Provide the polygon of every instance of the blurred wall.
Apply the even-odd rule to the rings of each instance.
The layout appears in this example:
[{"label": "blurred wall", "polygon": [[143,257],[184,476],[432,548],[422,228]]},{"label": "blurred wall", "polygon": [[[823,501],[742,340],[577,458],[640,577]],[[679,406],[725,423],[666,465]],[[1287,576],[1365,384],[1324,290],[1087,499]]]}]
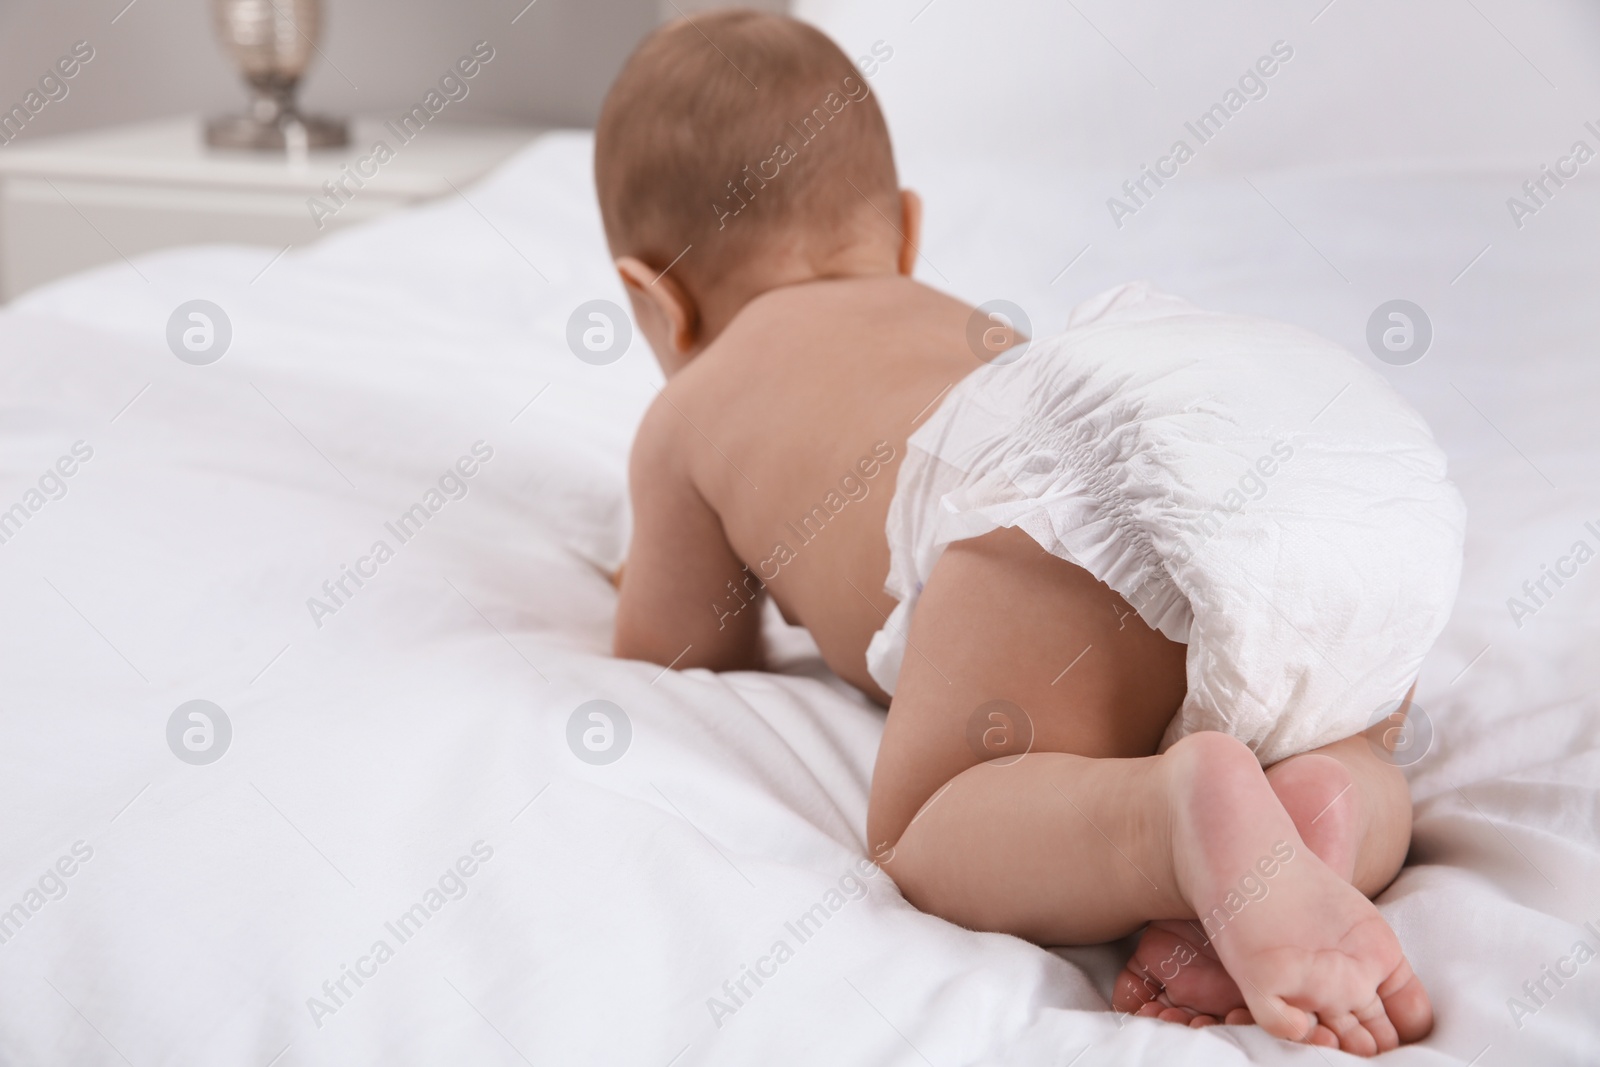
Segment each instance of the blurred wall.
[{"label": "blurred wall", "polygon": [[[441,116],[450,120],[591,125],[611,79],[637,41],[674,8],[665,0],[538,0],[528,7],[528,0],[324,0],[323,54],[308,72],[301,99],[311,110],[384,115],[415,103],[450,65],[480,39],[495,47],[495,59],[473,83],[470,96]],[[179,113],[233,110],[242,107],[246,96],[237,72],[216,41],[208,0],[89,0],[3,0],[0,4],[0,106],[16,104],[76,41],[88,40],[96,56],[68,84],[68,96],[47,104],[17,141],[18,145],[51,134]],[[685,11],[700,6],[677,0]]]},{"label": "blurred wall", "polygon": [[1131,176],[1166,153],[1196,119],[1219,102],[1281,40],[1295,55],[1258,87],[1266,98],[1250,102],[1197,160],[1198,169],[1264,169],[1311,165],[1467,160],[1509,165],[1535,172],[1585,135],[1584,121],[1600,122],[1600,1],[1582,0],[1056,0],[795,0],[796,13],[828,30],[853,55],[865,54],[876,40],[894,53],[874,80],[901,155],[945,160],[962,153],[991,161],[1019,155],[1052,160],[1064,168],[1106,167]]}]

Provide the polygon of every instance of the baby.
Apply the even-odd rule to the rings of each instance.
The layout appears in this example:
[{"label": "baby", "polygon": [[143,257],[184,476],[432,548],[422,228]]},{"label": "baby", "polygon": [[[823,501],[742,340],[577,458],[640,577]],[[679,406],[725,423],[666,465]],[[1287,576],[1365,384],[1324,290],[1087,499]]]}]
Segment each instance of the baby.
[{"label": "baby", "polygon": [[[787,17],[726,11],[673,22],[642,43],[609,92],[597,130],[595,172],[607,238],[639,324],[669,381],[641,423],[629,467],[635,531],[620,583],[615,654],[681,668],[742,671],[762,667],[761,605],[769,595],[789,622],[807,627],[832,670],[890,708],[871,788],[867,833],[873,855],[915,906],[971,929],[1009,933],[1046,945],[1102,943],[1147,928],[1114,993],[1117,1009],[1195,1026],[1253,1021],[1279,1037],[1371,1055],[1428,1034],[1432,1007],[1392,931],[1369,900],[1397,875],[1410,842],[1408,785],[1384,749],[1400,715],[1363,734],[1371,704],[1354,709],[1357,725],[1296,748],[1278,728],[1283,706],[1245,738],[1215,692],[1248,703],[1252,682],[1217,686],[1226,656],[1193,654],[1215,615],[1177,579],[1199,564],[1160,550],[1160,539],[1082,505],[1071,522],[1024,490],[1090,455],[1091,406],[1060,403],[1074,350],[1033,341],[914,279],[922,207],[916,194],[900,189],[885,121],[860,71],[821,33]],[[1076,315],[1066,338],[1179,321],[1224,349],[1238,324],[1132,286]],[[1348,529],[1335,522],[1309,540],[1258,538],[1293,575],[1295,552],[1345,553]],[[1118,563],[1068,548],[1087,528],[1124,529],[1138,542]],[[1154,449],[1068,472],[1089,489],[1150,464]],[[1028,423],[1031,444],[1005,477],[983,457],[1002,454]],[[1423,648],[1400,650],[1410,672],[1389,695],[1402,713]],[[1309,671],[1279,691],[1288,704],[1319,689]],[[1044,437],[1061,446],[1051,463],[1027,465]],[[1188,550],[1215,554],[1240,540],[1220,534]],[[1317,449],[1303,443],[1295,461],[1315,470]]]}]

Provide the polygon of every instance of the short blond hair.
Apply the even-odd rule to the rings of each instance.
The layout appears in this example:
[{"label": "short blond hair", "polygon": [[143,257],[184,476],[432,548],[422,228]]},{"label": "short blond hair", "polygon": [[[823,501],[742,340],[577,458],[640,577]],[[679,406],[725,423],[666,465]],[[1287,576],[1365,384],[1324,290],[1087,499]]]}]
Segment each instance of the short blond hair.
[{"label": "short blond hair", "polygon": [[683,254],[678,272],[703,285],[712,285],[777,241],[817,252],[840,243],[867,220],[898,218],[898,183],[887,125],[865,78],[837,45],[815,28],[784,16],[735,9],[680,19],[653,32],[632,54],[607,95],[596,130],[595,178],[607,239],[614,256],[633,255],[661,270]]}]

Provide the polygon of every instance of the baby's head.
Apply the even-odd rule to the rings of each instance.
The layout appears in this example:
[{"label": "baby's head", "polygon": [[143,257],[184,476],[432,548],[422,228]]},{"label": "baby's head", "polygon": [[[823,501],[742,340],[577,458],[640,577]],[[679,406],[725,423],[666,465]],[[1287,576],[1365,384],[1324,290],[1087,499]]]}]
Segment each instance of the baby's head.
[{"label": "baby's head", "polygon": [[910,272],[920,218],[916,197],[899,190],[887,127],[863,76],[839,48],[818,30],[788,17],[734,10],[683,18],[654,32],[632,55],[606,97],[596,132],[595,176],[607,239],[645,334],[669,376],[710,342],[750,299],[779,286],[821,278]]}]

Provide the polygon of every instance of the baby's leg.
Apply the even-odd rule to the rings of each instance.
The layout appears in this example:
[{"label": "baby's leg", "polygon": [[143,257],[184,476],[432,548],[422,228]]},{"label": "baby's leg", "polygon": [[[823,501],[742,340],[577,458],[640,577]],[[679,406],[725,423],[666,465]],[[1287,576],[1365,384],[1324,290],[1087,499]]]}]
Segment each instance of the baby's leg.
[{"label": "baby's leg", "polygon": [[1366,732],[1282,761],[1267,769],[1267,777],[1313,853],[1371,898],[1392,883],[1405,859],[1411,838],[1412,806],[1407,780],[1391,758],[1386,758],[1385,734],[1393,726],[1387,719]]},{"label": "baby's leg", "polygon": [[[1405,778],[1383,751],[1387,721],[1368,732],[1280,762],[1267,770],[1268,782],[1309,849],[1333,871],[1371,898],[1384,889],[1398,872],[1410,843],[1411,803]],[[1117,1010],[1199,1026],[1225,1021],[1249,1021],[1242,992],[1224,968],[1198,922],[1167,920],[1151,923],[1117,982],[1112,1004]]]},{"label": "baby's leg", "polygon": [[1146,626],[1119,595],[1084,570],[1048,554],[1023,531],[1003,529],[949,546],[933,572],[912,619],[907,650],[874,770],[868,819],[869,846],[880,852],[897,838],[925,802],[961,772],[991,759],[1033,751],[1100,757],[1152,756],[1186,692],[1185,649]]},{"label": "baby's leg", "polygon": [[[1206,917],[1217,930],[1216,947],[1258,1021],[1274,1033],[1370,1052],[1425,1033],[1432,1016],[1391,932],[1371,904],[1310,852],[1248,748],[1219,734],[1189,737],[1161,757],[1148,756],[1181,697],[1181,648],[1174,690],[1172,649],[1081,570],[1047,555],[1022,534],[1001,531],[950,547],[931,577],[912,623],[908,651],[875,773],[869,825],[870,842],[909,900],[924,909],[973,928],[1008,932],[1047,944],[1090,943],[1124,935],[1152,919]],[[1032,725],[1032,752],[1019,760],[984,761],[985,751],[968,744],[975,712],[981,738],[988,704],[999,699],[1021,706]]]}]

